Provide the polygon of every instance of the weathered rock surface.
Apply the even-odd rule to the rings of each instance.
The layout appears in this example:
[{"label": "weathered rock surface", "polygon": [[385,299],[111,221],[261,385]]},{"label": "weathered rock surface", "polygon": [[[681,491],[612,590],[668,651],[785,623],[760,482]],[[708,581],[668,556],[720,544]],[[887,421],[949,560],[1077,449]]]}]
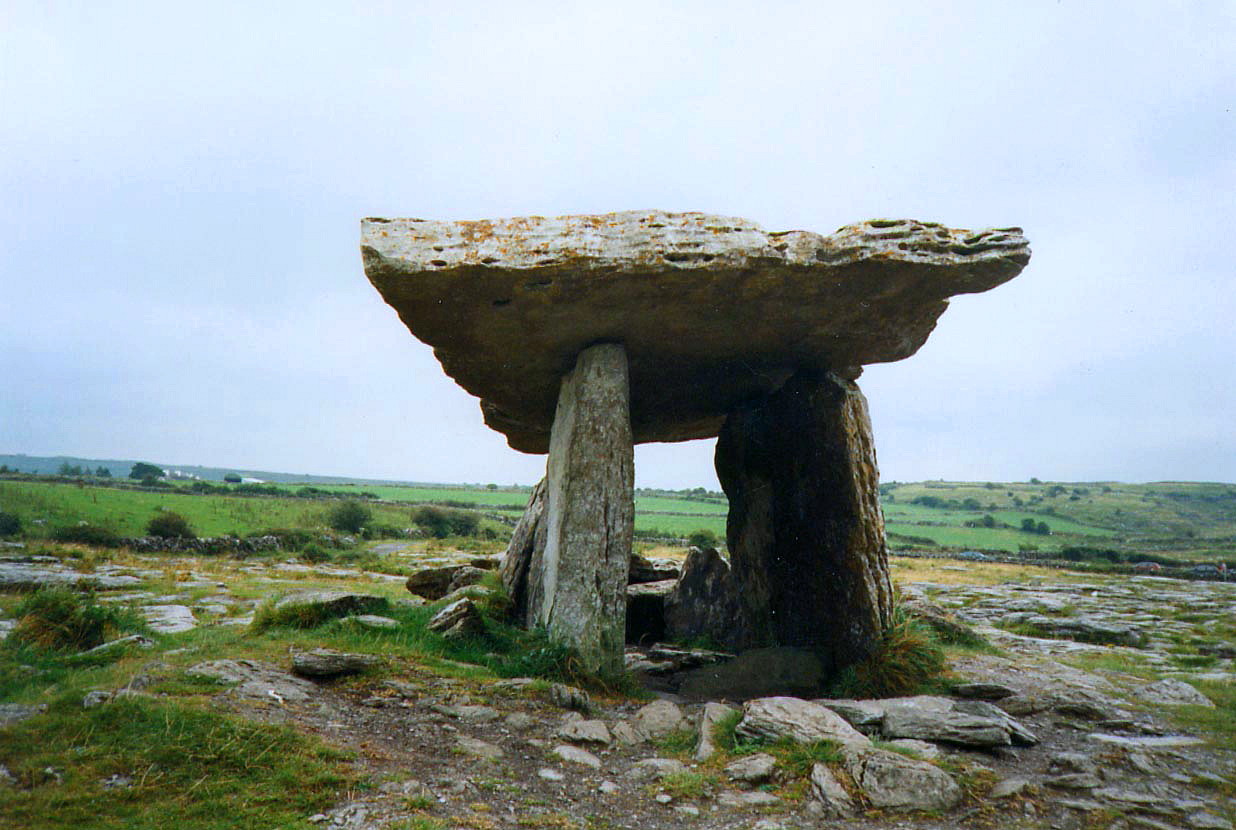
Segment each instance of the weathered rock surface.
[{"label": "weathered rock surface", "polygon": [[484,632],[484,623],[479,611],[470,599],[465,597],[453,601],[434,614],[427,624],[428,628],[449,638],[476,636]]},{"label": "weathered rock surface", "polygon": [[1138,692],[1138,698],[1154,703],[1170,705],[1198,705],[1206,707],[1215,707],[1215,703],[1192,686],[1181,681],[1170,678],[1166,678],[1142,687]]},{"label": "weathered rock surface", "polygon": [[469,566],[459,565],[453,565],[422,569],[410,574],[406,581],[405,586],[408,591],[431,601],[441,599],[447,595],[452,589],[452,584],[458,574],[465,570]]},{"label": "weathered rock surface", "polygon": [[682,642],[706,638],[725,647],[734,648],[742,645],[743,628],[737,624],[739,608],[738,594],[729,564],[714,548],[691,548],[684,561],[681,574],[672,591],[666,594],[663,605],[666,636],[671,640]]},{"label": "weathered rock surface", "polygon": [[317,693],[318,689],[312,682],[296,677],[288,672],[257,661],[224,659],[199,663],[186,670],[186,674],[196,677],[209,678],[221,683],[237,684],[232,693],[239,697],[266,702],[299,702],[308,700]]},{"label": "weathered rock surface", "polygon": [[375,595],[342,591],[323,590],[293,593],[278,600],[275,605],[275,610],[279,611],[301,606],[312,606],[314,610],[327,616],[340,617],[352,614],[369,613],[384,610],[387,605],[387,600]]},{"label": "weathered rock surface", "polygon": [[1024,727],[1003,711],[991,704],[980,701],[955,701],[948,698],[928,696],[884,700],[875,702],[883,709],[884,716],[880,723],[881,734],[888,738],[908,738],[978,747],[1006,746],[1015,743],[1025,745],[1036,743],[1037,739]]},{"label": "weathered rock surface", "polygon": [[961,801],[962,794],[959,786],[945,771],[927,762],[910,759],[896,753],[867,746],[847,746],[843,749],[845,768],[870,804],[877,808],[900,810],[949,810]]},{"label": "weathered rock surface", "polygon": [[626,595],[634,515],[633,490],[633,450],[628,413],[628,379],[626,354],[621,344],[603,343],[585,349],[563,380],[548,463],[545,512],[546,538],[543,550],[535,550],[528,576],[528,620],[546,628],[550,637],[574,647],[585,670],[615,675],[623,669]]},{"label": "weathered rock surface", "polygon": [[648,739],[662,738],[676,731],[686,728],[688,724],[681,709],[671,701],[658,700],[639,708],[632,720],[632,724],[637,733]]},{"label": "weathered rock surface", "polygon": [[522,452],[547,452],[560,379],[583,347],[606,340],[626,343],[631,366],[631,418],[635,441],[671,441],[715,436],[725,415],[740,401],[773,391],[800,367],[840,370],[909,357],[925,342],[952,294],[986,291],[1016,276],[1029,260],[1030,251],[1018,228],[968,232],[910,220],[876,220],[846,227],[827,237],[804,231],[769,233],[748,220],[695,213],[635,211],[594,216],[536,217],[459,222],[412,219],[364,219],[361,250],[367,276],[415,336],[432,346],[446,373],[481,400],[486,422]]},{"label": "weathered rock surface", "polygon": [[380,663],[381,659],[373,655],[349,653],[323,648],[319,648],[306,652],[299,652],[292,656],[293,671],[301,676],[326,678],[359,673]]},{"label": "weathered rock surface", "polygon": [[693,754],[693,759],[698,762],[705,762],[719,751],[714,738],[714,730],[724,719],[733,715],[737,710],[729,706],[715,702],[706,702],[701,710],[696,748]]},{"label": "weathered rock surface", "polygon": [[543,520],[546,500],[547,479],[542,478],[534,487],[524,512],[513,530],[511,539],[503,555],[499,569],[502,583],[512,603],[512,614],[522,624],[527,624],[528,596],[528,577],[530,566],[538,549],[543,551],[546,539],[546,526]]},{"label": "weathered rock surface", "polygon": [[836,818],[847,818],[854,815],[856,807],[852,797],[836,778],[826,764],[817,763],[812,766],[811,779],[811,789],[813,797],[820,803],[826,816]]},{"label": "weathered rock surface", "polygon": [[806,648],[819,655],[828,674],[869,657],[891,615],[892,598],[875,452],[865,398],[854,384],[836,375],[799,372],[770,397],[738,408],[727,418],[716,446],[716,470],[730,503],[727,532],[733,579],[739,589],[739,614],[733,626],[742,630],[743,647],[776,645]]},{"label": "weathered rock surface", "polygon": [[743,708],[743,717],[736,729],[736,734],[748,739],[773,741],[784,738],[804,743],[822,740],[830,740],[845,744],[870,745],[870,740],[855,729],[841,717],[829,709],[817,703],[790,697],[772,697],[748,701]]},{"label": "weathered rock surface", "polygon": [[197,627],[197,621],[192,612],[186,605],[149,605],[142,607],[141,612],[152,630],[161,633],[177,633],[190,630]]}]

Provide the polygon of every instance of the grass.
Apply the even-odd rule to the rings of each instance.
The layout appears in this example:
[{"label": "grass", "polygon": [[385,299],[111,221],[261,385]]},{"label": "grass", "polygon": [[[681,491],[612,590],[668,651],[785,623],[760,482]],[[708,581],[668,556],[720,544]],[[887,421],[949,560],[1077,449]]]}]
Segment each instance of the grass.
[{"label": "grass", "polygon": [[909,616],[899,608],[895,608],[892,623],[883,633],[874,653],[867,659],[840,672],[829,689],[829,697],[842,698],[874,698],[908,696],[935,690],[947,679],[944,650],[934,633],[923,623]]},{"label": "grass", "polygon": [[[87,710],[66,703],[55,707],[49,714],[20,723],[6,731],[0,758],[18,780],[19,786],[0,789],[0,828],[163,828],[172,823],[197,828],[238,828],[300,825],[305,816],[330,805],[351,782],[342,763],[345,755],[290,729],[258,723],[173,702],[129,698]],[[108,789],[102,783],[112,776],[123,776],[131,785]],[[54,770],[63,780],[52,784],[46,769]]]},{"label": "grass", "polygon": [[1229,750],[1236,746],[1236,684],[1210,681],[1193,681],[1192,684],[1215,704],[1214,708],[1195,705],[1188,705],[1167,707],[1171,718],[1183,729],[1204,734],[1214,747]]},{"label": "grass", "polygon": [[43,587],[29,595],[15,608],[16,625],[6,642],[12,646],[26,645],[38,650],[54,652],[79,652],[94,648],[121,634],[149,631],[144,619],[135,608],[124,605],[100,603],[93,593],[85,593],[62,587]]},{"label": "grass", "polygon": [[662,777],[657,788],[667,793],[677,799],[688,800],[705,798],[711,796],[713,792],[721,786],[720,776],[713,772],[699,770],[682,770],[669,773]]}]

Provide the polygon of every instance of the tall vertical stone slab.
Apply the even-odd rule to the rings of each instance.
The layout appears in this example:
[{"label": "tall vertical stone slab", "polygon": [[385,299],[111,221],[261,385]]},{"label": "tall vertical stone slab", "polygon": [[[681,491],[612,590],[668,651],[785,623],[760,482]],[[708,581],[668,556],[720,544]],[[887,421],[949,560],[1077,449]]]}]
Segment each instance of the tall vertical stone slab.
[{"label": "tall vertical stone slab", "polygon": [[500,566],[500,576],[504,587],[512,603],[512,614],[521,625],[528,625],[528,581],[531,564],[538,551],[544,551],[546,532],[544,519],[547,481],[543,479],[533,487],[527,507],[514,529]]},{"label": "tall vertical stone slab", "polygon": [[735,584],[739,587],[739,619],[744,647],[777,645],[807,648],[819,655],[830,673],[865,659],[872,651],[890,617],[892,596],[882,513],[878,498],[878,471],[866,401],[855,383],[830,373],[799,372],[776,393],[731,412],[720,432],[715,457],[718,476],[730,503],[726,534]]},{"label": "tall vertical stone slab", "polygon": [[633,529],[633,456],[627,355],[622,344],[601,343],[582,350],[572,371],[562,379],[550,441],[543,525],[546,533],[543,548],[535,545],[528,575],[528,621],[545,627],[552,639],[574,646],[588,670],[608,673],[622,670],[625,627],[625,596]]}]

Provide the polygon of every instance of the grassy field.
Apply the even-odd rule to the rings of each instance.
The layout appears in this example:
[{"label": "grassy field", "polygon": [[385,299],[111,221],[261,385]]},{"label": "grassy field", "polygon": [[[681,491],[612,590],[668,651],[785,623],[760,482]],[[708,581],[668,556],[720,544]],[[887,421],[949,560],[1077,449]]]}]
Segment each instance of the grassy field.
[{"label": "grassy field", "polygon": [[[1205,560],[1236,557],[1236,485],[1193,483],[1120,484],[889,482],[880,487],[890,542],[895,549],[972,549],[1011,552],[1055,552],[1072,546],[1150,553],[1177,559]],[[468,506],[514,521],[522,512],[531,488],[512,487],[340,484],[316,485],[272,484],[287,497],[190,492],[187,485],[156,491],[110,487],[98,482],[53,482],[12,479],[0,480],[0,510],[20,517],[30,537],[46,536],[50,529],[83,521],[104,526],[123,536],[141,535],[148,520],[163,509],[184,514],[200,535],[249,534],[272,528],[324,528],[328,511],[336,502],[329,494],[368,499],[376,523],[398,528],[410,527],[414,505]],[[723,496],[640,490],[636,495],[636,530],[646,534],[681,538],[705,529],[724,539],[727,505]],[[1028,522],[1047,532],[1029,532],[1022,527]]]}]

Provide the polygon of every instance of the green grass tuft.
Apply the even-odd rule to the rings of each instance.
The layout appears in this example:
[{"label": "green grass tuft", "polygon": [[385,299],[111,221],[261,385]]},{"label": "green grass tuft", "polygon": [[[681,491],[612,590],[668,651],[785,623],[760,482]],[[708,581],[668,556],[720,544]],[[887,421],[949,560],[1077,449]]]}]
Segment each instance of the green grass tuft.
[{"label": "green grass tuft", "polygon": [[924,624],[908,615],[899,608],[894,608],[893,622],[883,633],[874,653],[868,659],[842,670],[831,684],[828,696],[842,698],[874,698],[908,696],[934,690],[946,676],[947,672],[942,646],[932,631]]},{"label": "green grass tuft", "polygon": [[6,642],[16,646],[25,645],[48,652],[80,652],[96,647],[120,634],[147,631],[148,627],[143,617],[133,608],[125,605],[100,603],[93,593],[76,591],[66,587],[43,587],[26,598],[15,610],[16,625]]}]

